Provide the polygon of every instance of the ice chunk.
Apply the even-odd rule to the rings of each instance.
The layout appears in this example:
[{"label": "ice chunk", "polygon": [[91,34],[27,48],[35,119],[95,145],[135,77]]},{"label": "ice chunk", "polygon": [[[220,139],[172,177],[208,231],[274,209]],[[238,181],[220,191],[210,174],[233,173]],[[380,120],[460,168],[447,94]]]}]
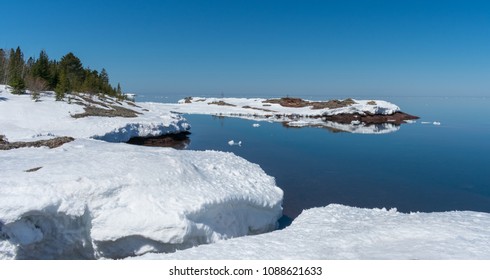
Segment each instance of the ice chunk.
[{"label": "ice chunk", "polygon": [[228,145],[233,146],[241,146],[242,142],[242,141],[235,142],[234,140],[230,140],[229,142],[228,140]]}]

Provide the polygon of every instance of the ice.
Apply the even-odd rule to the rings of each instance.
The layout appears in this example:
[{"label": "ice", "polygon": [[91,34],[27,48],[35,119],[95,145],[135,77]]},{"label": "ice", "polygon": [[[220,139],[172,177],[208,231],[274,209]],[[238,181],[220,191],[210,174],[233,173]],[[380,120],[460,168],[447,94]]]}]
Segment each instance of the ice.
[{"label": "ice", "polygon": [[306,210],[287,228],[258,236],[249,236],[197,247],[171,254],[148,254],[139,258],[143,259],[342,259],[490,259],[490,214],[466,211],[431,213],[400,213],[395,210],[377,209],[364,209],[332,204],[326,207]]},{"label": "ice", "polygon": [[233,146],[241,146],[242,142],[242,141],[235,142],[234,140],[230,140],[229,142],[228,140],[228,145]]},{"label": "ice", "polygon": [[255,123],[251,126],[256,127],[260,127],[260,124],[259,123]]},{"label": "ice", "polygon": [[434,125],[438,126],[442,124],[441,123],[437,121],[434,121],[433,124]]}]

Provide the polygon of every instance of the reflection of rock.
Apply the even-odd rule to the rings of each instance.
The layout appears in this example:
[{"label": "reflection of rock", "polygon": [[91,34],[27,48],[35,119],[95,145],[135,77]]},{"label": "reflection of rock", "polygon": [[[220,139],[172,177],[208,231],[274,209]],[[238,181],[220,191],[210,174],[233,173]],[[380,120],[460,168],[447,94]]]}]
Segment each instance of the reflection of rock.
[{"label": "reflection of rock", "polygon": [[343,132],[355,133],[362,134],[380,134],[396,132],[400,129],[400,125],[392,123],[368,124],[363,123],[354,121],[351,123],[340,123],[329,121],[323,121],[318,119],[313,122],[311,120],[305,121],[301,120],[289,122],[283,122],[283,125],[287,127],[299,128],[304,127],[313,127],[324,128],[334,133]]},{"label": "reflection of rock", "polygon": [[412,120],[420,118],[415,116],[414,116],[401,112],[397,112],[390,115],[376,115],[368,114],[364,115],[356,114],[349,114],[327,115],[323,116],[323,119],[327,121],[331,121],[344,124],[349,124],[353,122],[361,122],[367,124],[374,124],[391,123],[399,125],[403,123],[407,120]]},{"label": "reflection of rock", "polygon": [[397,112],[390,115],[373,115],[368,114],[364,115],[356,114],[344,114],[324,116],[321,118],[302,118],[300,117],[293,121],[284,121],[283,125],[287,127],[316,127],[325,128],[332,132],[345,132],[365,134],[379,134],[395,132],[399,130],[401,124],[410,122],[415,119],[420,118],[401,112]]},{"label": "reflection of rock", "polygon": [[163,136],[145,137],[133,137],[126,143],[130,144],[147,146],[166,147],[170,147],[176,149],[183,149],[187,148],[190,142],[190,138],[187,136],[191,133],[187,132],[182,132],[182,133],[162,135]]}]

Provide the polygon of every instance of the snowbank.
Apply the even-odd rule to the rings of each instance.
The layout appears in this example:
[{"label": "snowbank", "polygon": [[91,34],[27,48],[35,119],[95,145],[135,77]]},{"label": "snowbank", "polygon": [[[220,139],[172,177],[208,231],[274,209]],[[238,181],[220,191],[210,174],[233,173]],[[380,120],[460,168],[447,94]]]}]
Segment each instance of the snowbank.
[{"label": "snowbank", "polygon": [[[120,102],[112,98],[105,98],[103,102],[98,97],[90,98],[82,93],[79,97],[72,95],[66,98],[67,102],[56,102],[52,93],[42,93],[40,101],[34,102],[29,95],[14,95],[4,86],[0,84],[0,134],[4,134],[10,142],[19,141],[31,141],[58,136],[70,136],[76,138],[93,138],[113,142],[126,142],[132,137],[157,136],[190,130],[190,126],[184,118],[177,114],[164,110],[155,110],[140,103]],[[86,105],[106,110],[113,106],[133,111],[138,116],[133,118],[117,117],[102,117],[92,116],[77,118],[71,116],[84,113]]]},{"label": "snowbank", "polygon": [[148,254],[138,258],[143,259],[490,259],[490,214],[465,211],[434,213],[419,213],[403,214],[395,210],[375,209],[363,209],[338,205],[330,205],[326,207],[306,210],[286,229],[257,236],[249,236],[202,246],[170,254]]},{"label": "snowbank", "polygon": [[[230,153],[211,151],[179,151],[167,148],[156,148],[110,143],[87,139],[79,139],[55,149],[39,148],[25,148],[0,152],[0,258],[44,258],[119,258],[150,252],[168,252],[218,240],[250,234],[262,233],[275,229],[277,220],[281,215],[282,191],[276,187],[274,179],[264,173],[260,167]],[[37,171],[25,172],[39,167]]]}]

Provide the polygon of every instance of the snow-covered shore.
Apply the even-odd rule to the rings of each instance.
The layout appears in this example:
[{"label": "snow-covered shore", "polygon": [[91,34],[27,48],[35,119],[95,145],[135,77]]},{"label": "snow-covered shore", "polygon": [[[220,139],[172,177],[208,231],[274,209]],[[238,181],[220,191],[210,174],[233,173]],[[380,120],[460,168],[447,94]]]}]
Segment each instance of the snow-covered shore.
[{"label": "snow-covered shore", "polygon": [[177,104],[158,104],[162,109],[189,114],[205,114],[223,116],[236,117],[258,121],[266,121],[281,122],[288,126],[301,127],[307,126],[324,127],[336,131],[341,131],[353,133],[376,134],[393,132],[399,129],[399,125],[406,120],[417,117],[411,116],[401,112],[398,106],[389,102],[381,100],[356,100],[352,99],[323,101],[312,101],[293,98],[272,99],[254,98],[212,98],[190,97],[179,101]]},{"label": "snow-covered shore", "polygon": [[424,259],[490,259],[490,214],[465,211],[434,213],[419,213],[403,214],[395,210],[375,209],[363,209],[332,204],[326,207],[306,210],[294,220],[293,224],[285,229],[256,236],[248,236],[201,246],[171,254],[148,254],[135,259],[278,259]]},{"label": "snow-covered shore", "polygon": [[[29,95],[13,95],[4,87],[0,87],[0,135],[5,135],[8,141],[32,141],[70,135],[76,140],[52,149],[46,147],[10,149],[0,153],[0,259],[67,259],[119,258],[151,252],[167,252],[228,238],[274,230],[282,213],[282,190],[276,186],[274,178],[269,176],[258,166],[230,153],[211,151],[179,151],[168,148],[154,148],[107,142],[124,142],[133,136],[152,136],[189,130],[189,124],[179,115],[141,104],[122,102],[109,98],[93,99],[83,94],[70,96],[71,100],[56,102],[51,94],[42,94],[40,102],[33,102]],[[110,115],[75,117],[87,112],[91,114]],[[134,117],[110,116],[112,114],[129,115]]]},{"label": "snow-covered shore", "polygon": [[[0,135],[4,134],[10,142],[17,141],[32,141],[60,136],[70,136],[76,138],[90,138],[99,139],[110,142],[127,142],[131,137],[140,136],[156,136],[173,133],[177,133],[189,130],[190,126],[185,119],[178,115],[165,110],[154,110],[150,107],[145,107],[129,102],[121,102],[113,98],[105,98],[104,103],[96,97],[91,98],[87,95],[73,96],[69,97],[69,102],[56,102],[52,93],[42,93],[39,101],[35,102],[27,95],[14,95],[4,86],[0,84]],[[118,117],[104,117],[92,116],[73,118],[74,115],[84,113],[86,106],[103,110],[111,111],[113,106],[135,112],[137,116],[132,118]]]},{"label": "snow-covered shore", "polygon": [[[211,151],[180,151],[167,148],[142,147],[110,142],[124,142],[132,136],[149,136],[186,131],[190,126],[182,116],[170,112],[186,105],[146,103],[129,103],[107,98],[102,106],[97,99],[90,101],[86,95],[74,96],[70,102],[56,102],[51,94],[42,94],[40,103],[32,101],[28,95],[11,95],[5,87],[0,86],[0,135],[5,135],[8,141],[30,141],[53,138],[57,136],[69,136],[76,139],[55,148],[23,148],[0,151],[0,259],[61,259],[123,258],[134,256],[141,259],[490,259],[490,214],[464,211],[458,212],[402,214],[393,210],[365,209],[336,205],[305,210],[287,229],[265,233],[274,229],[282,211],[283,192],[276,186],[275,181],[258,166],[230,153]],[[87,107],[99,108],[103,114],[119,110],[119,114],[137,114],[132,117],[73,116],[87,113]],[[219,109],[234,106],[204,104],[195,113],[214,112],[205,109],[216,105]],[[378,131],[398,128],[388,123],[385,128],[376,125]],[[290,125],[301,125],[302,118],[290,120]],[[334,129],[347,129],[337,124]],[[358,132],[366,132],[362,127],[357,127]],[[191,248],[195,245],[212,243]]]}]

